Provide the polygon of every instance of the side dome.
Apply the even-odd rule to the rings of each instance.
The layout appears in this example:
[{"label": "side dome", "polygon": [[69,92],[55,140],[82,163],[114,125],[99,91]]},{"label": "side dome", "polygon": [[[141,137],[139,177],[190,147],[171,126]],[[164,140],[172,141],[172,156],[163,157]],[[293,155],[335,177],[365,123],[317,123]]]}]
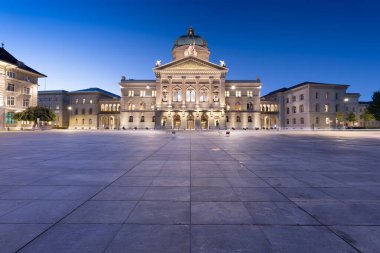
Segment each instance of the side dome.
[{"label": "side dome", "polygon": [[188,34],[187,35],[183,35],[177,38],[174,44],[173,49],[179,47],[186,45],[194,44],[201,47],[208,48],[208,46],[207,42],[202,36],[194,34],[194,30],[191,26],[188,30]]}]

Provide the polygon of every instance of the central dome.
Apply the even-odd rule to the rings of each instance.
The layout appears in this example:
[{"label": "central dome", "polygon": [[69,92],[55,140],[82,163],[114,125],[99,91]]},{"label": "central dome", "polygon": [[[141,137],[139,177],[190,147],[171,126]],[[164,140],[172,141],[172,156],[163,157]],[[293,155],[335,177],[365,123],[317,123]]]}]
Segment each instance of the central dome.
[{"label": "central dome", "polygon": [[202,36],[194,34],[194,30],[191,26],[188,30],[188,34],[187,35],[183,35],[177,38],[177,39],[174,44],[173,49],[177,47],[180,47],[186,45],[194,44],[201,47],[208,48],[207,42],[206,41]]}]

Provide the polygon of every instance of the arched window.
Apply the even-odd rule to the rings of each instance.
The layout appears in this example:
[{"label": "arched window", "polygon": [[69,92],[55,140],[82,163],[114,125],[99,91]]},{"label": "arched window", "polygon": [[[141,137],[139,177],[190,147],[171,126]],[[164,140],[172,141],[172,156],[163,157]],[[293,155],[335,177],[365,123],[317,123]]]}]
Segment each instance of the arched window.
[{"label": "arched window", "polygon": [[116,111],[116,104],[113,104],[113,111]]},{"label": "arched window", "polygon": [[252,116],[248,116],[248,122],[252,122]]},{"label": "arched window", "polygon": [[320,112],[320,105],[317,103],[315,106],[315,112]]},{"label": "arched window", "polygon": [[145,122],[145,116],[141,116],[140,122]]},{"label": "arched window", "polygon": [[182,89],[181,91],[180,87],[176,86],[178,87],[173,88],[172,93],[172,98],[173,102],[181,102],[182,100]]},{"label": "arched window", "polygon": [[120,104],[118,104],[117,107],[117,111],[120,111]]},{"label": "arched window", "polygon": [[131,103],[129,103],[128,106],[128,110],[134,110],[135,109],[135,105]]},{"label": "arched window", "polygon": [[146,106],[147,105],[143,102],[141,102],[140,105],[140,110],[145,110]]},{"label": "arched window", "polygon": [[105,111],[108,111],[109,109],[108,104],[106,104],[105,107]]},{"label": "arched window", "polygon": [[87,99],[83,99],[82,101],[84,105],[86,101],[86,100]]},{"label": "arched window", "polygon": [[104,104],[102,104],[101,107],[101,111],[104,111]]},{"label": "arched window", "polygon": [[230,111],[230,106],[227,102],[226,107],[227,112],[229,109]]},{"label": "arched window", "polygon": [[248,110],[252,111],[253,109],[253,103],[252,102],[248,102],[247,105],[247,110]]},{"label": "arched window", "polygon": [[240,111],[241,109],[241,104],[238,102],[236,102],[235,105],[235,110],[236,110]]},{"label": "arched window", "polygon": [[274,104],[270,105],[270,111],[273,112],[274,110],[274,105],[272,105]]},{"label": "arched window", "polygon": [[195,102],[195,89],[193,87],[189,87],[186,91],[186,102]]},{"label": "arched window", "polygon": [[202,87],[200,90],[200,102],[207,102],[208,100],[208,89],[206,87]]}]

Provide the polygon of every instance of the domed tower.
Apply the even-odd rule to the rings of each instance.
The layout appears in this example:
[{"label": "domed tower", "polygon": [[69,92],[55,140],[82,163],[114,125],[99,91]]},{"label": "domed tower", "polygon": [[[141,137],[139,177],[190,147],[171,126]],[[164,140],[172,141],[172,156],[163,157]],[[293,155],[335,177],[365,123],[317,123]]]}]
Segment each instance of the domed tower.
[{"label": "domed tower", "polygon": [[182,58],[190,56],[194,56],[204,60],[209,61],[210,52],[208,48],[208,45],[206,41],[203,37],[199,35],[195,35],[194,29],[191,26],[188,30],[188,31],[187,35],[183,35],[177,38],[175,42],[172,50],[172,54],[173,60],[178,60]]}]

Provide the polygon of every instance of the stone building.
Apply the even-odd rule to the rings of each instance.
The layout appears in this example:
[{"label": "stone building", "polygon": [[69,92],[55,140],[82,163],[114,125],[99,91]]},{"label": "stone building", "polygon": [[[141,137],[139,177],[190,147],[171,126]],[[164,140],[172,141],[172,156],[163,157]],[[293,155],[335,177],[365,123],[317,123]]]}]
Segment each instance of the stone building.
[{"label": "stone building", "polygon": [[359,108],[359,93],[346,93],[349,85],[335,84],[330,84],[311,82],[305,82],[294,86],[273,91],[261,98],[261,111],[262,125],[266,128],[299,129],[325,129],[342,128],[350,125],[345,118],[349,112],[354,112],[358,121],[353,123],[353,126],[359,126],[360,113]]},{"label": "stone building", "polygon": [[18,122],[13,119],[13,115],[17,112],[22,111],[31,106],[36,106],[37,104],[38,78],[47,77],[43,74],[29,67],[17,59],[2,47],[0,49],[0,130],[7,129],[18,129],[32,126],[32,122]]},{"label": "stone building", "polygon": [[69,112],[70,105],[70,101],[69,92],[65,90],[48,90],[44,91],[38,91],[38,105],[49,109],[55,113],[57,117],[55,121],[51,122],[52,126],[65,128],[69,128],[69,122],[70,110]]},{"label": "stone building", "polygon": [[189,27],[187,35],[180,36],[175,42],[172,51],[172,61],[163,65],[159,60],[153,70],[156,78],[152,80],[128,80],[123,77],[120,83],[121,89],[121,126],[127,128],[183,129],[217,129],[234,128],[239,129],[246,128],[251,129],[260,128],[260,95],[261,83],[260,79],[252,80],[226,80],[228,69],[222,60],[219,65],[209,61],[210,52],[206,40],[201,36],[195,34],[193,29]]},{"label": "stone building", "polygon": [[[117,106],[120,96],[117,95],[99,88],[90,88],[86,89],[70,92],[69,121],[69,129],[94,129],[105,128],[106,125],[101,121],[101,117],[106,113],[114,112],[113,114],[119,113],[120,109],[120,106]],[[112,123],[113,128],[119,128],[120,123],[115,117],[115,121]],[[112,109],[108,106],[106,110],[102,111],[102,108],[105,108],[105,104],[112,105]],[[105,102],[101,102],[104,100]],[[116,111],[112,110],[116,109]]]}]

